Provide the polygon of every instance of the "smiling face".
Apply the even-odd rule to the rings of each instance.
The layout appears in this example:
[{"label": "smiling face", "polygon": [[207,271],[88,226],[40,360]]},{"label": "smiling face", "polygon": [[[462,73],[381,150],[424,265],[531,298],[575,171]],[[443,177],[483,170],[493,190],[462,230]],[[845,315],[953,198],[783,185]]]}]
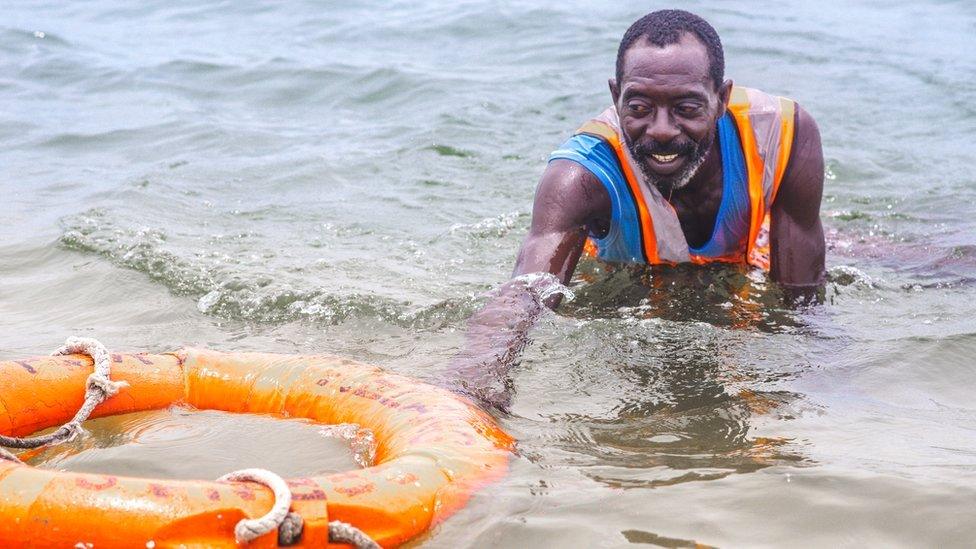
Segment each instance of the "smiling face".
[{"label": "smiling face", "polygon": [[717,121],[723,115],[733,82],[727,81],[717,90],[709,74],[709,60],[705,46],[692,34],[683,32],[678,42],[660,47],[640,39],[624,55],[620,82],[611,79],[610,86],[627,146],[648,181],[664,193],[679,189],[690,181],[704,161],[714,141]]}]

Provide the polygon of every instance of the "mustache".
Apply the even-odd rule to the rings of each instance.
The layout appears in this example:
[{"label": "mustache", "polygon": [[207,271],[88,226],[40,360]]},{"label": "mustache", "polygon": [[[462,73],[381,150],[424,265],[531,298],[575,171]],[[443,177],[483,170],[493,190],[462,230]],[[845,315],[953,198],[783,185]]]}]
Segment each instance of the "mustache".
[{"label": "mustache", "polygon": [[634,156],[638,159],[644,159],[652,154],[665,155],[677,154],[678,155],[691,155],[697,151],[697,143],[690,141],[679,142],[673,141],[664,143],[653,140],[647,141],[633,144],[631,151]]}]

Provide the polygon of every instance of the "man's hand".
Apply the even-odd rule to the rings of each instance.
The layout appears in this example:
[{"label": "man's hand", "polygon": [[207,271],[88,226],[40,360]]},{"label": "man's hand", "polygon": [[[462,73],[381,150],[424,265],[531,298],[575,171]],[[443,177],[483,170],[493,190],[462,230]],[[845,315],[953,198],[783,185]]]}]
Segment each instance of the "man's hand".
[{"label": "man's hand", "polygon": [[610,198],[602,184],[594,175],[578,164],[564,159],[551,162],[544,173],[536,193],[530,230],[520,249],[512,279],[501,287],[493,299],[469,320],[463,349],[452,362],[443,385],[472,398],[484,405],[506,410],[511,400],[511,386],[507,372],[517,360],[528,341],[528,332],[547,306],[553,308],[558,305],[562,294],[546,291],[556,283],[568,284],[582,252],[589,225],[597,221],[606,222],[610,216]]}]

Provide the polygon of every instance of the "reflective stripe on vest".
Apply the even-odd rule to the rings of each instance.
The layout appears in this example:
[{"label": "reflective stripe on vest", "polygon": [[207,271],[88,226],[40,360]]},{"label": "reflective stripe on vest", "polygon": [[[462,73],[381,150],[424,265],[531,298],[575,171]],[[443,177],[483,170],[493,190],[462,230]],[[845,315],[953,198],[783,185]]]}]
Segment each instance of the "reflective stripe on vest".
[{"label": "reflective stripe on vest", "polygon": [[650,264],[672,264],[684,262],[705,263],[717,261],[747,263],[769,271],[769,241],[770,211],[789,159],[794,131],[795,103],[791,100],[766,94],[750,88],[733,87],[728,110],[737,125],[746,166],[750,203],[749,236],[743,247],[744,253],[721,257],[704,257],[691,254],[675,210],[653,185],[647,184],[641,171],[637,169],[622,136],[616,109],[612,106],[577,130],[577,134],[585,133],[603,139],[611,146],[626,178],[629,191],[637,210],[641,228],[641,243],[645,261]]}]

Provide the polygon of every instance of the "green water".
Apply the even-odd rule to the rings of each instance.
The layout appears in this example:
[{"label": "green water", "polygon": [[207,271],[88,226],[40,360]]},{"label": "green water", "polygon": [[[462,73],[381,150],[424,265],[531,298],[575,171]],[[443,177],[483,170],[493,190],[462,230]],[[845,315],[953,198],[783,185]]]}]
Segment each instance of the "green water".
[{"label": "green water", "polygon": [[[7,359],[50,352],[69,335],[96,336],[114,350],[164,351],[188,345],[237,350],[340,354],[433,382],[461,344],[465,320],[509,274],[530,218],[533,190],[550,151],[610,101],[607,86],[619,37],[632,21],[661,3],[422,2],[285,3],[35,3],[5,6],[0,22],[0,186],[0,354]],[[976,535],[976,366],[976,181],[972,168],[976,123],[976,6],[967,0],[788,2],[683,2],[713,23],[725,43],[728,75],[737,83],[796,98],[820,123],[827,163],[823,217],[829,245],[827,301],[821,308],[784,311],[764,281],[729,269],[673,269],[607,274],[594,264],[583,265],[571,286],[578,298],[541,320],[513,378],[514,406],[498,420],[520,443],[510,474],[416,543],[432,547],[482,546],[613,547],[640,544],[663,546],[970,546]],[[234,440],[217,445],[226,457],[242,452]]]}]

